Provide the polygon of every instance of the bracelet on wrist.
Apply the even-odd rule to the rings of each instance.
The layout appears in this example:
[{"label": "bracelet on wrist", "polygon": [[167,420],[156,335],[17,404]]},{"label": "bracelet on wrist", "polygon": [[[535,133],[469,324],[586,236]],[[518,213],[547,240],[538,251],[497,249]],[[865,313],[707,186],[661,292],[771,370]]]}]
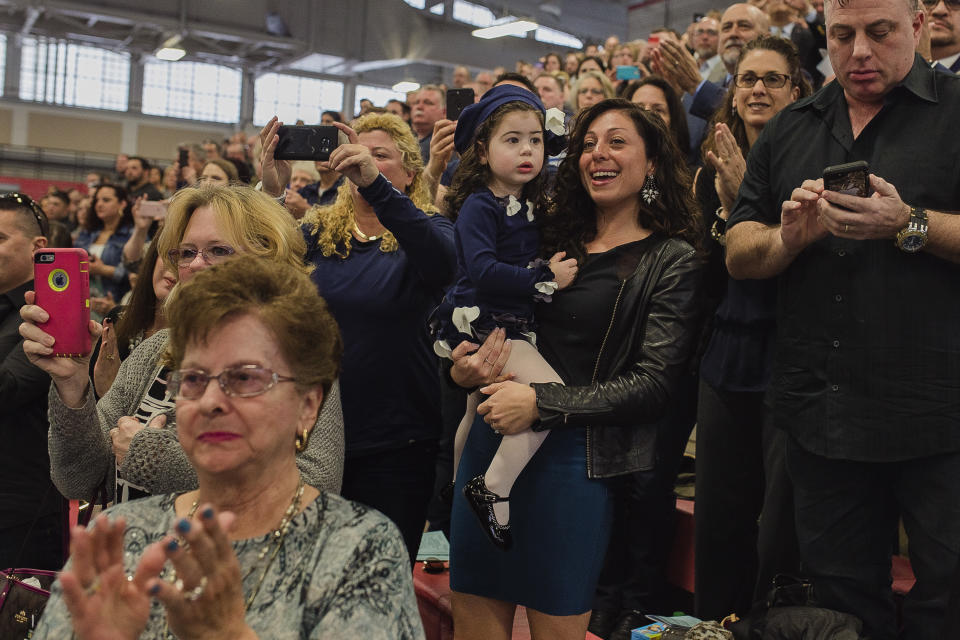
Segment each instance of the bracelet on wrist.
[{"label": "bracelet on wrist", "polygon": [[712,239],[719,243],[721,246],[725,246],[725,236],[727,220],[722,215],[724,212],[724,208],[722,205],[715,210],[716,219],[711,227],[710,232]]}]

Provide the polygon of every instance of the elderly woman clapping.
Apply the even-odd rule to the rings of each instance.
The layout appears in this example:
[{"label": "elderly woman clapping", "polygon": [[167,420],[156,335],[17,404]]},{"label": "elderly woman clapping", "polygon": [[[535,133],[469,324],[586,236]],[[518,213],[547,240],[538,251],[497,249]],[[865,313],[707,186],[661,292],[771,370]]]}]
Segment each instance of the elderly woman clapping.
[{"label": "elderly woman clapping", "polygon": [[200,273],[175,293],[168,306],[171,325],[169,350],[171,391],[175,397],[179,440],[199,479],[198,490],[131,501],[111,508],[88,529],[74,529],[71,560],[61,575],[34,638],[64,638],[72,632],[79,638],[297,638],[422,638],[406,553],[400,534],[384,516],[305,483],[295,456],[306,447],[324,399],[338,372],[342,345],[337,325],[305,273],[294,267],[250,256],[238,258]]}]

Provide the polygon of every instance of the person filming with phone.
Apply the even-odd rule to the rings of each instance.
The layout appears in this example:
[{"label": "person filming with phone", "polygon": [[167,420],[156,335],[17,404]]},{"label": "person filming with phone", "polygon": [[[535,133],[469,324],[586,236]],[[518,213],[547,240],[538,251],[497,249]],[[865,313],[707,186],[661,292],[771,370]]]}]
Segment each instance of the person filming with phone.
[{"label": "person filming with phone", "polygon": [[[825,6],[828,54],[837,79],[812,96],[787,106],[765,126],[748,157],[746,172],[726,230],[727,267],[734,278],[779,278],[776,356],[768,396],[775,424],[786,431],[786,466],[794,487],[798,542],[802,561],[822,606],[855,615],[864,622],[864,634],[876,640],[898,638],[890,582],[891,534],[902,517],[917,583],[904,600],[902,638],[937,638],[943,625],[951,576],[960,556],[960,355],[956,326],[960,313],[960,219],[954,212],[960,199],[960,140],[951,114],[960,113],[960,78],[934,70],[916,52],[926,14],[915,0],[829,0]],[[836,184],[862,184],[862,195],[845,194],[824,186],[824,177]],[[836,165],[865,161],[870,169],[848,167],[845,177]]]}]

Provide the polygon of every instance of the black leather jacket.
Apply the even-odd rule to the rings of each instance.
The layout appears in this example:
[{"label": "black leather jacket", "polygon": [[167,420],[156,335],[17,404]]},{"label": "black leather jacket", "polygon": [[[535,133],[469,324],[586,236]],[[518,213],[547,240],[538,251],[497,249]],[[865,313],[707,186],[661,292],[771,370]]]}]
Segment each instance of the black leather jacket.
[{"label": "black leather jacket", "polygon": [[688,366],[699,335],[701,316],[701,281],[703,262],[690,245],[680,239],[664,238],[636,257],[636,268],[622,283],[596,362],[592,384],[584,386],[566,386],[555,383],[534,383],[540,417],[533,430],[561,428],[566,426],[587,427],[586,456],[588,478],[597,478],[614,476],[653,468],[657,422],[667,412],[680,376]]}]

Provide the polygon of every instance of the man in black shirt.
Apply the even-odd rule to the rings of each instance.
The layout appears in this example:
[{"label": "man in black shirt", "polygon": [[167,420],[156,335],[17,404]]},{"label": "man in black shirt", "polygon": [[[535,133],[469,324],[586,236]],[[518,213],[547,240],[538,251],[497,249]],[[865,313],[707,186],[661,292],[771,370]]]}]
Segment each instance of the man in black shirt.
[{"label": "man in black shirt", "polygon": [[[897,638],[890,588],[891,539],[899,514],[904,520],[916,582],[904,605],[904,638],[935,638],[943,621],[950,576],[960,557],[960,270],[960,216],[947,213],[960,205],[960,139],[955,124],[960,108],[960,78],[934,72],[915,52],[924,17],[915,0],[830,0],[826,6],[828,50],[837,79],[815,95],[790,105],[769,122],[749,155],[747,171],[726,232],[727,266],[737,278],[779,278],[777,358],[769,395],[775,424],[788,432],[787,467],[795,486],[798,535],[804,566],[814,579],[821,605],[859,615],[872,639]],[[871,196],[864,198],[824,190],[821,176],[825,167],[860,160],[869,162]]]},{"label": "man in black shirt", "polygon": [[46,246],[47,219],[38,206],[25,196],[12,194],[0,197],[0,442],[0,466],[3,470],[3,480],[0,484],[0,568],[19,566],[57,570],[63,565],[62,539],[65,520],[62,512],[63,500],[50,480],[50,464],[47,451],[47,395],[50,384],[49,376],[29,362],[23,351],[18,328],[21,322],[19,311],[24,304],[24,292],[33,289],[33,252]]},{"label": "man in black shirt", "polygon": [[148,200],[162,200],[163,196],[157,188],[149,182],[149,173],[151,166],[149,162],[143,158],[134,156],[129,158],[124,170],[124,175],[127,181],[127,189],[130,200],[134,201],[143,195],[146,194]]}]

